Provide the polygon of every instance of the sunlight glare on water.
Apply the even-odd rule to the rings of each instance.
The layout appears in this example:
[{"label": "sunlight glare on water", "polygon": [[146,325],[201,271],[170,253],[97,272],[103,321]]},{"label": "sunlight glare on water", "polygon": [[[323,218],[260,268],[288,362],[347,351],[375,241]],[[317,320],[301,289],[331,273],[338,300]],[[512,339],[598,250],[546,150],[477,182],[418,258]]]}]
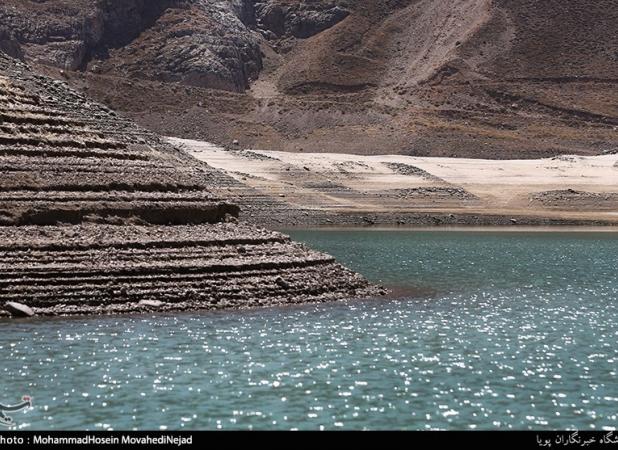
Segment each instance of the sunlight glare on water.
[{"label": "sunlight glare on water", "polygon": [[409,292],[408,297],[383,300],[349,301],[335,304],[245,311],[121,317],[3,321],[0,349],[5,356],[1,370],[0,401],[8,404],[26,394],[32,395],[35,409],[12,414],[20,429],[512,429],[542,428],[611,429],[616,426],[618,410],[618,351],[617,278],[618,235],[585,233],[488,233],[484,232],[344,231],[295,231],[292,236],[330,253],[373,280]]}]

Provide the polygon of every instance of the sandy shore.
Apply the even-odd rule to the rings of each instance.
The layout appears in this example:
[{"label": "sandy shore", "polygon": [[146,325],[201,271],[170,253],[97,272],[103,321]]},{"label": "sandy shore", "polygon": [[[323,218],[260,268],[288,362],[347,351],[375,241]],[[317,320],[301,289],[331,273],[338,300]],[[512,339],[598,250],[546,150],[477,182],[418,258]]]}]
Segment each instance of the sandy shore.
[{"label": "sandy shore", "polygon": [[345,217],[361,217],[368,223],[433,225],[430,218],[436,219],[438,224],[510,224],[533,225],[555,224],[574,225],[618,225],[618,155],[588,156],[562,156],[544,159],[524,160],[495,160],[452,158],[414,157],[395,155],[366,156],[324,153],[294,153],[254,150],[226,149],[206,142],[169,138],[170,142],[184,149],[197,158],[223,171],[247,188],[283,203],[292,209],[305,211],[305,217],[324,214],[326,224],[350,223]]}]

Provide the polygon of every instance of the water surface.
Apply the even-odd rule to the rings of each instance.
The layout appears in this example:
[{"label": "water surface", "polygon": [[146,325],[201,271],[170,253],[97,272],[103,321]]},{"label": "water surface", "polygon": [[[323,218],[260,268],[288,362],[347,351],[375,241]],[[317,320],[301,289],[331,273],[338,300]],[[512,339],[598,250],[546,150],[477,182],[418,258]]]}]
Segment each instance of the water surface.
[{"label": "water surface", "polygon": [[517,233],[332,230],[328,231],[294,231],[292,236],[330,253],[371,279],[415,294],[405,298],[235,312],[51,320],[1,321],[0,350],[5,358],[1,368],[0,403],[12,403],[27,393],[33,397],[35,409],[12,414],[21,429],[45,429],[446,429],[545,428],[608,429],[616,426],[618,410],[618,326],[617,233]]}]

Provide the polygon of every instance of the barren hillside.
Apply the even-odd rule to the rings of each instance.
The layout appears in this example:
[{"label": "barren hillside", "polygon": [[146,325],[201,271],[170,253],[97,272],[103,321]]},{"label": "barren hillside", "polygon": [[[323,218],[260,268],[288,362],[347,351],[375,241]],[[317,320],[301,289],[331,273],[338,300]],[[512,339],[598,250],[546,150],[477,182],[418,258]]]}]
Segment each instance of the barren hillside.
[{"label": "barren hillside", "polygon": [[530,0],[328,0],[165,0],[49,1],[5,0],[0,7],[0,49],[35,63],[52,76],[64,77],[69,83],[160,133],[230,145],[236,140],[240,146],[273,150],[505,158],[531,158],[567,153],[589,155],[615,151],[618,146],[618,8],[613,0],[534,1]]}]

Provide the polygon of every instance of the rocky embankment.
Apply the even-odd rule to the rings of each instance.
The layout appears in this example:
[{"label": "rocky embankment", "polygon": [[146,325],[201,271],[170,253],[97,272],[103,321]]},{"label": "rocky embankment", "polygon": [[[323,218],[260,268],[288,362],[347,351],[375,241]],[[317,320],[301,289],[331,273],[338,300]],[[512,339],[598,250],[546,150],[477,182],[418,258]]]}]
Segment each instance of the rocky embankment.
[{"label": "rocky embankment", "polygon": [[219,223],[214,225],[154,226],[124,226],[102,225],[0,227],[0,298],[5,302],[26,303],[35,313],[44,315],[120,313],[147,311],[170,311],[204,309],[242,308],[326,301],[365,295],[369,292],[366,280],[336,263],[334,258],[294,243],[284,235],[243,225]]},{"label": "rocky embankment", "polygon": [[280,234],[238,223],[239,207],[219,194],[235,181],[205,164],[200,163],[110,110],[69,89],[66,84],[35,74],[25,65],[0,53],[0,299],[5,315],[113,313],[152,310],[181,310],[203,308],[245,307],[313,302],[362,296],[378,292],[367,281],[336,263],[330,256],[314,252]]}]

